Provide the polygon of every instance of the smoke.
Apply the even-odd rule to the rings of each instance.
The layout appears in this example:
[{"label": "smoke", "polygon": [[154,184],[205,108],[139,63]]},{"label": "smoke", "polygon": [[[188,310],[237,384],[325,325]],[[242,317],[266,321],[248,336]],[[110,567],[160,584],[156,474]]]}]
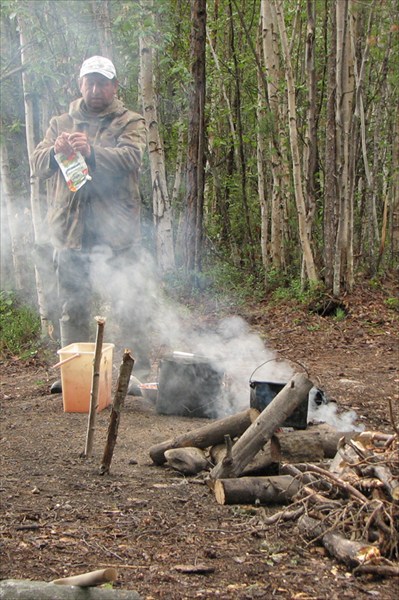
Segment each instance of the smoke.
[{"label": "smoke", "polygon": [[[91,255],[91,282],[98,305],[92,308],[94,333],[94,314],[101,314],[106,317],[105,339],[122,347],[131,349],[137,365],[147,358],[158,367],[158,373],[151,376],[154,381],[159,379],[159,365],[164,357],[174,352],[185,352],[207,359],[214,369],[224,374],[224,385],[221,395],[211,403],[210,414],[219,418],[247,409],[250,404],[250,381],[285,383],[295,374],[292,364],[280,358],[275,351],[267,347],[261,337],[239,316],[229,316],[212,325],[202,325],[187,307],[172,300],[164,293],[152,255],[143,249],[116,255],[108,247],[102,246],[94,249]],[[314,387],[309,397],[308,422],[326,422],[341,431],[361,431],[362,427],[355,424],[358,415],[353,411],[339,413],[337,405],[327,400],[320,390]],[[42,259],[48,261],[47,268],[40,270],[49,277],[43,282],[44,290],[54,290],[55,274],[51,262],[50,255],[47,251]],[[10,259],[10,245],[5,234],[2,238],[2,255],[3,267]],[[319,404],[313,400],[319,391],[323,401]],[[203,398],[204,408],[210,402],[210,398]],[[77,288],[85,283],[76,281]],[[23,237],[23,233],[19,230],[18,235]]]},{"label": "smoke", "polygon": [[[99,296],[108,301],[105,305],[109,313],[106,328],[108,341],[115,342],[118,336],[120,345],[131,348],[138,365],[144,356],[148,356],[158,369],[158,373],[149,375],[153,381],[159,380],[159,370],[163,358],[168,357],[173,353],[186,353],[201,360],[206,359],[215,370],[223,373],[224,386],[218,398],[210,399],[203,394],[199,401],[203,403],[203,412],[209,416],[219,418],[247,409],[250,405],[250,382],[272,382],[286,384],[295,372],[292,363],[280,358],[273,349],[268,348],[260,336],[252,330],[247,322],[239,316],[226,317],[211,325],[203,325],[187,307],[170,299],[163,290],[156,273],[156,267],[152,256],[144,250],[136,253],[133,260],[131,254],[114,257],[109,249],[98,247],[92,257],[93,286]],[[341,431],[361,431],[360,427],[355,424],[357,416],[354,411],[339,413],[336,403],[328,401],[327,395],[315,386],[309,394],[308,422],[326,422]],[[186,389],[187,381],[176,381],[172,385]],[[173,414],[172,406],[167,414]]]},{"label": "smoke", "polygon": [[339,413],[337,404],[334,401],[326,404],[322,404],[318,406],[310,406],[308,417],[308,422],[315,423],[326,423],[334,427],[339,431],[343,432],[356,431],[363,431],[365,426],[356,424],[357,414],[354,410]]}]

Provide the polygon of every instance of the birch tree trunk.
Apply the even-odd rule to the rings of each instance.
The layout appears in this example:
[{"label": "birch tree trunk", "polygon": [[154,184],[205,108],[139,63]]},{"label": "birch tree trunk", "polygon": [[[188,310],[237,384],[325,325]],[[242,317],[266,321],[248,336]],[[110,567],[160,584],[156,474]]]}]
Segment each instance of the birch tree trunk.
[{"label": "birch tree trunk", "polygon": [[[2,222],[2,226],[8,225],[8,229],[10,236],[10,243],[13,267],[12,272],[15,290],[23,290],[27,279],[26,268],[25,248],[21,241],[21,236],[20,227],[22,227],[19,216],[17,207],[13,201],[15,194],[10,173],[10,167],[6,139],[0,144],[1,158],[0,162],[1,170],[1,178],[2,192],[1,197],[3,220],[6,215],[6,223]],[[2,263],[2,269],[6,267]],[[3,271],[2,278],[5,276]],[[2,247],[4,242],[3,238]]]},{"label": "birch tree trunk", "polygon": [[308,227],[308,221],[302,184],[303,177],[302,172],[299,145],[296,108],[295,87],[291,58],[288,45],[288,41],[282,9],[282,0],[274,0],[276,9],[276,17],[279,29],[282,48],[285,64],[285,72],[287,87],[288,111],[290,142],[292,158],[294,187],[299,229],[300,240],[307,277],[310,282],[318,282],[318,277],[316,271],[313,254],[310,243]]},{"label": "birch tree trunk", "polygon": [[[54,290],[55,274],[52,267],[49,249],[49,241],[44,222],[44,214],[47,208],[42,205],[39,180],[30,174],[30,201],[35,247],[34,255],[35,261],[35,272],[37,295],[43,335],[52,334],[54,329],[51,315],[53,311],[54,301],[46,290]],[[29,160],[32,155],[38,140],[35,139],[35,120],[37,116],[35,112],[33,87],[30,78],[29,58],[28,54],[29,50],[28,28],[23,17],[18,17],[21,65],[27,68],[22,70],[22,81],[24,97],[26,142]],[[25,5],[31,9],[31,0]]]},{"label": "birch tree trunk", "polygon": [[290,182],[288,168],[289,160],[283,143],[286,133],[284,129],[284,115],[286,107],[286,101],[281,92],[282,75],[280,65],[279,49],[277,35],[278,31],[275,8],[270,0],[261,0],[261,22],[263,57],[267,79],[267,90],[270,113],[270,126],[274,130],[269,147],[270,163],[272,179],[270,249],[272,265],[278,269],[284,269],[286,265],[285,243],[287,239],[287,205],[289,196]]},{"label": "birch tree trunk", "polygon": [[159,129],[156,95],[154,89],[153,54],[152,39],[143,35],[140,39],[140,76],[143,111],[148,130],[148,146],[150,162],[153,199],[153,213],[156,237],[157,259],[160,270],[164,273],[174,269],[175,263],[172,222],[172,212],[169,194],[167,187],[164,151]]},{"label": "birch tree trunk", "polygon": [[307,108],[307,127],[305,136],[304,157],[304,176],[306,188],[306,195],[305,202],[308,214],[308,235],[311,236],[312,224],[316,210],[316,190],[315,179],[317,164],[317,136],[316,113],[316,80],[315,57],[315,34],[316,12],[316,3],[312,0],[307,0],[307,25],[306,48],[306,73],[308,97]]},{"label": "birch tree trunk", "polygon": [[265,139],[262,131],[262,127],[266,119],[266,112],[264,108],[266,104],[266,99],[264,96],[264,87],[258,68],[257,71],[258,96],[257,109],[257,161],[258,183],[258,193],[261,215],[261,246],[262,262],[265,273],[265,288],[267,288],[267,275],[269,264],[269,256],[268,252],[269,238],[269,206],[267,200],[267,194],[266,189],[267,185],[266,170],[266,154]]},{"label": "birch tree trunk", "polygon": [[[364,100],[365,71],[369,56],[371,29],[374,16],[375,1],[368,8],[368,21],[367,30],[361,37],[364,41],[364,48],[362,56],[358,58],[356,50],[356,42],[362,32],[357,30],[355,14],[350,16],[350,37],[352,44],[352,54],[354,59],[355,96],[354,123],[360,131],[361,149],[364,168],[366,189],[365,194],[365,225],[367,229],[366,237],[367,242],[365,250],[369,258],[370,270],[375,274],[377,259],[377,252],[379,244],[379,235],[376,198],[378,182],[379,151],[378,147],[379,137],[379,124],[382,128],[382,122],[384,114],[374,103],[371,110],[371,121],[375,123],[374,130],[374,145],[371,146],[373,159],[371,165],[368,157],[367,138],[367,129]],[[384,97],[384,88],[381,84],[380,89],[381,97]]]}]

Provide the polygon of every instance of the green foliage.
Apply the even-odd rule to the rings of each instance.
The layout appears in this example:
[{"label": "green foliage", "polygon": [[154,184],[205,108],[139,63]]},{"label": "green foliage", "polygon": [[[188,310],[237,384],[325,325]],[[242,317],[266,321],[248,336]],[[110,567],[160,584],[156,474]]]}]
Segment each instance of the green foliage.
[{"label": "green foliage", "polygon": [[230,262],[219,260],[207,265],[204,269],[204,275],[209,283],[207,289],[216,294],[233,296],[238,303],[243,302],[249,298],[252,300],[261,300],[264,296],[265,292],[264,287],[264,279],[262,274],[244,269],[236,266]]},{"label": "green foliage", "polygon": [[390,297],[385,300],[385,303],[387,307],[396,311],[399,312],[399,298],[397,297]]},{"label": "green foliage", "polygon": [[36,312],[31,307],[21,304],[16,295],[12,292],[0,291],[0,355],[2,357],[17,356],[21,358],[26,358],[36,354],[39,345],[40,337],[40,319]]},{"label": "green foliage", "polygon": [[287,285],[279,287],[272,292],[272,298],[276,301],[280,301],[293,300],[302,304],[307,304],[317,302],[321,297],[324,292],[324,287],[320,284],[311,284],[304,287],[300,279],[296,278],[292,278]]},{"label": "green foliage", "polygon": [[334,318],[333,316],[334,321],[340,322],[346,319],[347,315],[344,309],[340,307],[337,307],[335,311],[335,313]]}]

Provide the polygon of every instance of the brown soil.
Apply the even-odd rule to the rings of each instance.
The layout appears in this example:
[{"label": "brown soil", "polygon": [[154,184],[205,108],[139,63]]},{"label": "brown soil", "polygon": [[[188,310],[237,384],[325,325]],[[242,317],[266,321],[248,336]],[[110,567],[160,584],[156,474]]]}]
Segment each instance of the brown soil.
[{"label": "brown soil", "polygon": [[[248,506],[219,506],[201,476],[185,477],[167,468],[153,465],[148,453],[151,445],[203,425],[207,420],[157,415],[152,404],[141,398],[127,396],[109,476],[98,475],[109,421],[109,409],[98,414],[93,459],[85,460],[80,457],[86,439],[87,415],[63,412],[62,396],[49,394],[49,386],[55,375],[43,359],[36,358],[28,363],[17,359],[2,361],[1,480],[1,578],[27,578],[46,581],[107,566],[115,566],[118,571],[117,588],[136,590],[144,599],[242,599],[275,597],[296,599],[395,598],[398,580],[354,575],[327,555],[322,547],[307,544],[300,538],[294,522],[266,528],[262,522],[263,508]],[[387,306],[386,299],[397,293],[392,289],[373,290],[366,285],[344,300],[349,313],[344,320],[322,316],[289,304],[275,308],[265,303],[236,309],[264,339],[266,343],[286,357],[305,365],[312,379],[324,388],[337,402],[341,410],[355,409],[359,420],[369,429],[393,432],[387,399],[398,409],[399,314]],[[209,302],[196,308],[199,322],[217,320],[219,312]],[[186,573],[181,567],[194,567]],[[277,509],[266,508],[267,513]]]}]

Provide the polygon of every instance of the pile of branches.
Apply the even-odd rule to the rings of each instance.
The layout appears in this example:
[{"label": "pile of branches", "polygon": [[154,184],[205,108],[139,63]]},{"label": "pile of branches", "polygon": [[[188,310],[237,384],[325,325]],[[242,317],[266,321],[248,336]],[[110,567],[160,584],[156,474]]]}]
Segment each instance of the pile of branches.
[{"label": "pile of branches", "polygon": [[399,471],[398,436],[375,432],[363,432],[348,440],[340,439],[336,456],[327,469],[310,463],[282,465],[281,471],[292,476],[300,485],[290,505],[284,510],[264,519],[266,524],[278,523],[282,520],[297,520],[299,529],[305,538],[312,542],[321,542],[331,555],[357,572],[399,576],[399,569],[392,561],[399,559]]}]

